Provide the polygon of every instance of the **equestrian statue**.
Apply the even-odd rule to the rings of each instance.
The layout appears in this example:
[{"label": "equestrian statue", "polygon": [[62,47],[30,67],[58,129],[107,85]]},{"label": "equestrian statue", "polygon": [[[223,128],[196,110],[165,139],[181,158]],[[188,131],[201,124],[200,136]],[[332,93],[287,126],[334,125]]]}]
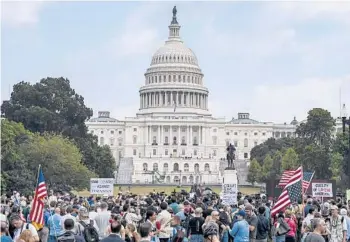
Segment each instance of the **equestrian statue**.
[{"label": "equestrian statue", "polygon": [[228,167],[226,168],[231,168],[235,169],[234,165],[235,155],[236,148],[230,143],[226,150],[227,150],[227,155]]}]

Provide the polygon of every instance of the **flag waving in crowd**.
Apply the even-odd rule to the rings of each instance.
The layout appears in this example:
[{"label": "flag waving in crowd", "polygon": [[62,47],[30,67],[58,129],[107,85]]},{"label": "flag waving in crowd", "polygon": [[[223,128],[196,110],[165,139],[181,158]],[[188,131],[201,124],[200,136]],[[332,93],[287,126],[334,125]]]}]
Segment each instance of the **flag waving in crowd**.
[{"label": "flag waving in crowd", "polygon": [[39,166],[38,177],[36,189],[32,207],[29,217],[30,220],[37,230],[43,227],[44,225],[44,198],[47,197],[47,189],[44,177],[41,166]]},{"label": "flag waving in crowd", "polygon": [[274,206],[271,212],[271,216],[273,216],[280,211],[284,209],[288,206],[294,202],[296,202],[301,198],[303,189],[302,187],[302,183],[303,177],[302,167],[299,167],[291,176]]},{"label": "flag waving in crowd", "polygon": [[[288,183],[290,178],[294,175],[295,171],[296,170],[287,170],[283,172],[279,183],[277,186],[280,187],[284,188]],[[303,172],[303,188],[305,192],[307,190],[314,175],[314,172]]]}]

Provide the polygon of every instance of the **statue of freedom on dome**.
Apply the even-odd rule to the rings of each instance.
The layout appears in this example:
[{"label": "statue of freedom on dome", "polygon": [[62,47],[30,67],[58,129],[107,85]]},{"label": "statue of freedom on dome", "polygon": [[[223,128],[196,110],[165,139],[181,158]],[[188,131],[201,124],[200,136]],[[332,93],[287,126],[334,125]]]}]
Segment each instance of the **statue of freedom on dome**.
[{"label": "statue of freedom on dome", "polygon": [[173,13],[173,18],[176,18],[177,11],[176,6],[174,6],[172,11]]}]

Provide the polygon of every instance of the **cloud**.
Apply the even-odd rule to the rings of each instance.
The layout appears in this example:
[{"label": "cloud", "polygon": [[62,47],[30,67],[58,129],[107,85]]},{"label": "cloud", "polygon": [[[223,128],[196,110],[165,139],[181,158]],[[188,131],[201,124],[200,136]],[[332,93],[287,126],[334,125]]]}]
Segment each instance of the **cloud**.
[{"label": "cloud", "polygon": [[[254,116],[260,117],[265,121],[269,121],[268,119],[272,116],[278,120],[278,117],[286,117],[294,115],[300,120],[305,119],[308,111],[313,108],[320,107],[329,110],[334,117],[338,117],[340,104],[339,101],[341,88],[343,94],[350,93],[350,74],[347,76],[336,78],[308,78],[292,84],[279,84],[281,85],[271,84],[259,85],[254,88],[252,94],[251,106],[253,107],[254,112]],[[343,96],[343,102],[350,103],[350,96]],[[279,118],[280,123],[284,121]]]},{"label": "cloud", "polygon": [[134,57],[140,55],[151,54],[156,48],[160,46],[159,36],[158,29],[152,25],[152,17],[156,14],[159,9],[159,4],[152,3],[148,3],[142,5],[131,12],[127,18],[124,25],[122,29],[115,38],[114,37],[109,46],[110,46],[115,54],[120,58],[127,57]]},{"label": "cloud", "polygon": [[285,1],[281,2],[275,2],[268,4],[266,10],[268,10],[267,13],[274,14],[274,16],[285,20],[302,21],[314,19],[325,19],[337,21],[345,23],[350,25],[350,2],[346,1],[321,1],[313,2],[291,1]]},{"label": "cloud", "polygon": [[8,2],[3,2],[1,3],[2,7],[2,16],[1,18],[3,22],[4,23],[9,25],[15,27],[26,25],[32,25],[38,23],[39,19],[39,14],[43,7],[46,3],[42,1],[6,1]]}]

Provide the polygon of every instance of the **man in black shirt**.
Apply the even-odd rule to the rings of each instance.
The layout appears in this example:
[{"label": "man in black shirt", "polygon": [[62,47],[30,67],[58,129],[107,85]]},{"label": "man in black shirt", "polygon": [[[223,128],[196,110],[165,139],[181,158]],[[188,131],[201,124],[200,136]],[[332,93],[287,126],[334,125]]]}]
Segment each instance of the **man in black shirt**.
[{"label": "man in black shirt", "polygon": [[202,209],[200,208],[196,208],[194,217],[190,219],[188,228],[187,232],[187,236],[188,238],[190,234],[191,236],[191,241],[192,239],[195,241],[203,241],[203,236],[202,225],[203,225],[205,221],[203,217],[202,216]]},{"label": "man in black shirt", "polygon": [[211,202],[208,202],[208,205],[207,210],[206,208],[203,212],[203,217],[205,220],[207,216],[211,216],[211,214],[214,210],[212,206],[213,206]]}]

